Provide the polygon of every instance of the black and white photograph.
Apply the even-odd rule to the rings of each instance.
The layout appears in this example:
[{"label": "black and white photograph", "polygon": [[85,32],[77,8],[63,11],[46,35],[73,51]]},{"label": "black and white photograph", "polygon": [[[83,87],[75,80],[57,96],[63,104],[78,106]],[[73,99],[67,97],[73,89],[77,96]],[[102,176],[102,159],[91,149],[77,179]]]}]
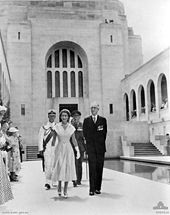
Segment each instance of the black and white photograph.
[{"label": "black and white photograph", "polygon": [[0,215],[113,215],[149,215],[170,214],[170,29],[169,25],[170,17],[170,0],[0,0]]}]

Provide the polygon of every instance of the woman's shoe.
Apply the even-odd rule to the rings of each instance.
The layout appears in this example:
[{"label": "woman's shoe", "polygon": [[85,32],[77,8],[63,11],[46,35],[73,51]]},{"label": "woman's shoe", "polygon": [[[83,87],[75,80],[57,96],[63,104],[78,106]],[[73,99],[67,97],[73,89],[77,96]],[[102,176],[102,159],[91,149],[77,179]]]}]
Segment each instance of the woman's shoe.
[{"label": "woman's shoe", "polygon": [[49,184],[45,184],[46,190],[49,190],[51,187]]},{"label": "woman's shoe", "polygon": [[64,193],[64,198],[67,199],[68,198],[68,194],[66,193]]},{"label": "woman's shoe", "polygon": [[61,187],[58,187],[58,195],[60,198],[61,194]]},{"label": "woman's shoe", "polygon": [[61,191],[58,191],[58,196],[61,197]]}]

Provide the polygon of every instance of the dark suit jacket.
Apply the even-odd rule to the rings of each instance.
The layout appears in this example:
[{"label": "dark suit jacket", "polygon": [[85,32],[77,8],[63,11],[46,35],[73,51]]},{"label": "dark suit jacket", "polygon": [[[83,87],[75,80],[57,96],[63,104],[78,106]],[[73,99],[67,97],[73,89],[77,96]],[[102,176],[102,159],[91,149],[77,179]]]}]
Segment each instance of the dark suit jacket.
[{"label": "dark suit jacket", "polygon": [[107,122],[105,118],[100,116],[97,117],[97,120],[95,124],[93,120],[91,115],[90,117],[85,118],[83,124],[83,133],[86,140],[87,151],[88,155],[90,153],[95,153],[99,154],[104,153],[106,152],[106,148],[105,143],[107,131]]}]

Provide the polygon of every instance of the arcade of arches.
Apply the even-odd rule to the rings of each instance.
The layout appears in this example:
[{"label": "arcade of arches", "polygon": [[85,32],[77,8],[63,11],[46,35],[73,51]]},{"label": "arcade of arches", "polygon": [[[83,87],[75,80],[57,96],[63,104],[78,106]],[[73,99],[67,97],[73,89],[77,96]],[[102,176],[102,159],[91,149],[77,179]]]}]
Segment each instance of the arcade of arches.
[{"label": "arcade of arches", "polygon": [[[148,113],[153,113],[157,111],[158,110],[167,109],[168,107],[168,101],[167,80],[166,75],[162,73],[163,74],[160,74],[158,79],[157,82],[158,89],[155,89],[155,84],[153,80],[149,80],[146,89],[144,89],[144,86],[140,85],[137,92],[136,93],[134,89],[131,89],[129,97],[127,93],[124,94],[124,99],[126,110],[126,118],[127,122],[128,120],[136,118],[138,114],[139,115],[146,114],[146,103],[148,106]],[[156,102],[156,97],[158,98],[158,102]],[[137,104],[138,101],[138,105]]]}]

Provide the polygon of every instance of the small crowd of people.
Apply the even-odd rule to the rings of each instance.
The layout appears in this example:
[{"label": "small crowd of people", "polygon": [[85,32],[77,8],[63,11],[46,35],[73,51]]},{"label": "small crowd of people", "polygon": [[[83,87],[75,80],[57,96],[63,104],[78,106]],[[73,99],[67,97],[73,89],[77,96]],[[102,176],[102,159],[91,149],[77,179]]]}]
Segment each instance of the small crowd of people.
[{"label": "small crowd of people", "polygon": [[[84,158],[84,154],[87,154],[88,161],[89,167],[89,195],[92,196],[96,194],[101,194],[102,177],[103,171],[104,161],[104,157],[106,150],[105,142],[107,133],[107,122],[105,118],[98,115],[99,105],[95,102],[93,102],[90,107],[91,111],[91,115],[83,120],[84,123],[80,122],[81,112],[76,110],[71,113],[68,109],[63,109],[59,114],[60,122],[58,123],[55,122],[56,116],[56,110],[48,110],[48,122],[40,128],[38,139],[39,145],[39,155],[42,159],[42,164],[45,175],[46,180],[45,187],[48,191],[52,186],[57,186],[58,190],[58,195],[60,198],[63,194],[64,199],[68,197],[68,185],[69,181],[72,181],[74,187],[81,186],[82,176],[82,163]],[[62,183],[64,184],[62,188]]]},{"label": "small crowd of people", "polygon": [[4,121],[3,117],[7,110],[6,106],[0,105],[0,205],[6,202],[11,199],[13,199],[12,190],[11,192],[10,182],[14,182],[18,181],[18,174],[21,168],[22,157],[23,147],[21,141],[22,141],[19,132],[18,128],[13,126],[11,121],[5,120]]},{"label": "small crowd of people", "polygon": [[[74,187],[81,186],[82,180],[82,163],[84,158],[84,154],[86,153],[89,165],[89,195],[92,196],[96,194],[101,194],[102,176],[103,172],[104,160],[106,149],[105,143],[107,132],[107,122],[105,118],[98,115],[99,106],[96,102],[92,103],[90,108],[91,112],[90,116],[84,119],[83,123],[80,122],[81,112],[76,110],[71,113],[68,109],[63,109],[59,114],[60,122],[56,124],[55,120],[57,115],[55,110],[48,110],[48,122],[40,128],[38,138],[39,152],[38,156],[42,158],[42,165],[46,180],[45,187],[48,191],[53,186],[57,187],[59,198],[63,195],[64,199],[68,197],[68,183],[71,181]],[[11,122],[3,120],[3,116],[7,110],[6,106],[0,105],[0,205],[3,204],[9,200],[13,199],[12,189],[11,191],[10,181],[18,181],[18,174],[21,168],[22,154],[21,137],[18,128],[14,127]]]}]

